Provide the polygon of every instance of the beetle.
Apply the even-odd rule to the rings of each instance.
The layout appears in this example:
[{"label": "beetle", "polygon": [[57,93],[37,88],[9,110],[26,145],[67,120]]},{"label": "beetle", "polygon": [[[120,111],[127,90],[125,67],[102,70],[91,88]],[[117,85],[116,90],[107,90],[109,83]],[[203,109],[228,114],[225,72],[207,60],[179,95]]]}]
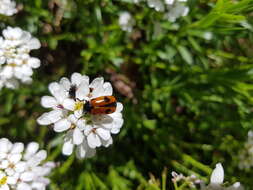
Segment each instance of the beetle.
[{"label": "beetle", "polygon": [[116,111],[117,103],[116,98],[113,96],[99,96],[101,97],[94,98],[89,101],[86,101],[83,107],[84,111],[84,112],[89,113],[95,115],[106,114],[110,114],[115,112]]}]

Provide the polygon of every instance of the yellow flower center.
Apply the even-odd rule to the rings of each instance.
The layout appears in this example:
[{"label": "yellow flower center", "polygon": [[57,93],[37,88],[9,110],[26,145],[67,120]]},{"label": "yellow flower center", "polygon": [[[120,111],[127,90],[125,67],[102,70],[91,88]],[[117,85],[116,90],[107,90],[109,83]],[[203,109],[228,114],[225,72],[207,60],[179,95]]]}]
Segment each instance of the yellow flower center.
[{"label": "yellow flower center", "polygon": [[13,168],[12,169],[16,166],[12,163],[10,163],[9,166],[9,168]]},{"label": "yellow flower center", "polygon": [[0,180],[0,185],[2,185],[6,184],[7,180],[7,176],[5,176],[1,179]]},{"label": "yellow flower center", "polygon": [[77,111],[75,110],[79,110],[83,109],[84,102],[77,102],[75,105],[75,106],[74,110]]},{"label": "yellow flower center", "polygon": [[14,63],[9,63],[8,65],[12,67],[16,67],[17,65]]},{"label": "yellow flower center", "polygon": [[77,127],[73,124],[71,124],[70,129],[75,129]]}]

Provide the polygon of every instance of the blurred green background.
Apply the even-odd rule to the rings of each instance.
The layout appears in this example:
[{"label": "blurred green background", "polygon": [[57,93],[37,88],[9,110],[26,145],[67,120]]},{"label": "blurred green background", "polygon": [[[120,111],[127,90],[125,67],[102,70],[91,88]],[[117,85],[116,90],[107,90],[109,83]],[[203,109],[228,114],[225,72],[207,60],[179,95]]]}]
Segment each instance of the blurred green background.
[{"label": "blurred green background", "polygon": [[[253,19],[253,0],[243,0],[239,1],[223,0],[216,1],[192,0],[187,1],[190,8],[188,16],[179,18],[175,24],[164,20],[162,14],[150,8],[144,3],[134,4],[127,0],[17,0],[20,12],[12,17],[1,17],[1,30],[8,26],[17,26],[29,31],[42,42],[42,48],[31,53],[41,59],[41,67],[34,72],[32,85],[23,85],[17,90],[4,89],[0,91],[0,137],[7,137],[11,140],[27,142],[36,141],[49,152],[49,160],[56,160],[59,164],[51,176],[50,190],[100,190],[129,190],[133,189],[146,190],[173,189],[170,171],[182,172],[186,175],[194,174],[208,183],[211,170],[217,162],[221,162],[225,170],[225,180],[231,182],[239,181],[248,189],[253,189],[253,170],[238,170],[238,154],[244,146],[248,131],[253,128]],[[125,121],[121,132],[113,137],[115,143],[108,148],[99,148],[96,157],[80,161],[73,156],[65,157],[61,155],[61,135],[57,135],[50,127],[37,125],[36,120],[45,110],[40,104],[40,97],[49,94],[47,86],[50,82],[59,80],[63,76],[69,77],[74,71],[93,77],[102,76],[113,84],[115,96],[124,104],[123,116]],[[131,33],[123,32],[118,23],[118,19],[120,11],[129,11],[137,21]],[[212,34],[212,39],[205,39],[208,34]]]}]

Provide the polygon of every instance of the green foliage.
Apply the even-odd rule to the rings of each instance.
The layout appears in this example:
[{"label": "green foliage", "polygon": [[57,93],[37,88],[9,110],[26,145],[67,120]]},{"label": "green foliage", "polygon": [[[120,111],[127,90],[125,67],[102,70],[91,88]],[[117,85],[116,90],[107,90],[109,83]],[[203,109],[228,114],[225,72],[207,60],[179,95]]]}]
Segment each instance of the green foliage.
[{"label": "green foliage", "polygon": [[[35,72],[33,84],[15,90],[3,89],[0,93],[0,136],[9,138],[13,141],[21,141],[25,142],[36,141],[49,152],[49,160],[56,160],[60,163],[51,176],[52,182],[48,189],[53,190],[67,189],[88,190],[98,189],[105,190],[126,190],[130,189],[145,190],[158,190],[173,189],[170,172],[174,170],[189,175],[194,174],[201,179],[208,182],[211,169],[218,162],[222,162],[226,172],[226,181],[234,182],[239,181],[249,189],[253,186],[252,171],[247,172],[239,170],[237,156],[246,138],[248,130],[252,129],[253,117],[252,109],[253,99],[252,95],[253,91],[253,32],[252,22],[253,0],[218,0],[215,5],[210,1],[189,1],[190,14],[177,20],[177,24],[173,24],[163,19],[162,14],[147,7],[145,3],[137,5],[125,0],[20,0],[16,1],[24,7],[17,15],[10,18],[0,17],[2,30],[8,25],[20,27],[31,32],[42,41],[43,47],[32,53],[41,58],[42,66]],[[63,76],[69,76],[74,72],[80,72],[91,77],[103,76],[114,85],[115,95],[124,105],[124,125],[120,134],[114,137],[114,144],[109,148],[100,149],[94,158],[79,161],[73,156],[67,158],[61,155],[61,135],[57,136],[50,127],[39,126],[35,119],[45,111],[40,105],[40,97],[48,94],[47,85]],[[136,25],[132,33],[123,32],[118,25],[118,14],[125,10],[131,12],[136,20]],[[134,97],[128,97],[124,89],[116,88],[115,76],[133,91]],[[211,33],[212,39],[206,38]],[[168,168],[162,173],[164,166]],[[247,27],[243,24],[247,21]]]}]

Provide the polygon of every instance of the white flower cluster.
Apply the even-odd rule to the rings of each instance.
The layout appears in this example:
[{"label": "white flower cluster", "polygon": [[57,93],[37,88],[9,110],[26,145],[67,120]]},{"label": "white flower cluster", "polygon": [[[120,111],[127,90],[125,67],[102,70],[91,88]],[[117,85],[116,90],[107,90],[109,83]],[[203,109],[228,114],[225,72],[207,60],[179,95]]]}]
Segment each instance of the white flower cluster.
[{"label": "white flower cluster", "polygon": [[40,60],[34,57],[31,57],[29,54],[31,50],[40,48],[41,44],[37,38],[32,37],[30,33],[21,29],[17,27],[13,28],[8,26],[2,33],[3,37],[0,37],[0,89],[4,86],[8,88],[17,88],[20,80],[23,83],[30,83],[32,80],[33,69],[40,67]]},{"label": "white flower cluster", "polygon": [[165,0],[165,6],[167,7],[167,11],[165,13],[165,18],[172,22],[175,22],[177,18],[184,16],[186,16],[189,12],[189,7],[185,5],[185,2],[188,0]]},{"label": "white flower cluster", "polygon": [[224,170],[221,164],[222,163],[218,163],[215,168],[212,172],[210,179],[210,184],[206,185],[205,185],[204,181],[200,180],[195,176],[194,175],[185,177],[183,174],[177,174],[177,173],[173,171],[172,174],[172,182],[175,184],[180,181],[184,184],[181,185],[185,187],[186,184],[191,188],[197,189],[197,184],[200,185],[200,189],[203,190],[242,190],[244,189],[242,185],[238,182],[237,182],[232,185],[228,187],[225,187],[224,184]]},{"label": "white flower cluster", "polygon": [[0,14],[8,16],[12,16],[13,14],[17,13],[17,9],[14,7],[16,7],[16,3],[10,0],[0,0]]},{"label": "white flower cluster", "polygon": [[49,179],[45,177],[52,171],[50,170],[56,166],[53,162],[47,162],[40,164],[46,159],[47,155],[46,150],[39,150],[39,146],[38,143],[32,142],[28,144],[25,149],[23,143],[11,143],[7,138],[1,138],[0,141],[0,190],[44,190],[49,183]]},{"label": "white flower cluster", "polygon": [[232,185],[228,187],[224,187],[223,185],[224,177],[224,170],[221,164],[222,163],[218,163],[213,171],[211,175],[210,182],[211,183],[207,186],[206,186],[203,184],[201,184],[201,190],[243,190],[243,186],[238,182],[237,182]]},{"label": "white flower cluster", "polygon": [[188,1],[186,0],[146,0],[147,3],[149,7],[155,9],[155,10],[160,12],[164,12],[165,16],[165,19],[167,19],[172,22],[175,22],[177,18],[187,15],[189,11],[189,7],[184,4]]},{"label": "white flower cluster", "polygon": [[239,156],[239,162],[238,167],[241,169],[249,170],[252,166],[253,168],[253,131],[249,131],[248,134],[248,138],[244,145],[243,149],[240,151]]},{"label": "white flower cluster", "polygon": [[124,31],[131,32],[133,28],[134,24],[135,26],[135,21],[131,14],[129,12],[125,11],[126,12],[121,12],[119,18],[119,24],[122,30]]},{"label": "white flower cluster", "polygon": [[173,178],[172,177],[172,182],[175,183],[182,181],[186,183],[187,183],[190,188],[196,188],[196,184],[200,184],[202,181],[198,179],[195,175],[187,176],[185,176],[182,174],[181,173],[179,174],[174,171],[171,174]]},{"label": "white flower cluster", "polygon": [[[136,4],[142,2],[140,1],[144,1],[147,3],[148,7],[155,9],[156,11],[163,12],[164,14],[164,18],[170,21],[171,22],[175,22],[177,18],[187,15],[189,11],[189,7],[186,4],[187,0],[133,0],[132,2]],[[136,22],[130,13],[126,11],[120,13],[118,22],[120,26],[123,31],[131,32]]]},{"label": "white flower cluster", "polygon": [[67,78],[63,78],[58,82],[49,83],[49,90],[52,96],[44,96],[41,100],[41,105],[46,108],[51,108],[52,111],[45,113],[36,120],[41,125],[49,125],[53,124],[53,128],[55,132],[66,132],[63,145],[62,152],[65,155],[71,155],[76,145],[76,154],[78,158],[91,157],[95,154],[96,148],[102,146],[107,147],[112,144],[112,139],[111,134],[118,134],[123,124],[123,120],[121,112],[123,108],[122,104],[118,102],[117,103],[115,112],[110,114],[94,114],[86,113],[84,110],[86,103],[95,98],[103,96],[111,96],[113,92],[111,84],[108,82],[104,82],[104,78],[96,78],[90,84],[89,77],[78,73],[73,73],[70,80]]}]

